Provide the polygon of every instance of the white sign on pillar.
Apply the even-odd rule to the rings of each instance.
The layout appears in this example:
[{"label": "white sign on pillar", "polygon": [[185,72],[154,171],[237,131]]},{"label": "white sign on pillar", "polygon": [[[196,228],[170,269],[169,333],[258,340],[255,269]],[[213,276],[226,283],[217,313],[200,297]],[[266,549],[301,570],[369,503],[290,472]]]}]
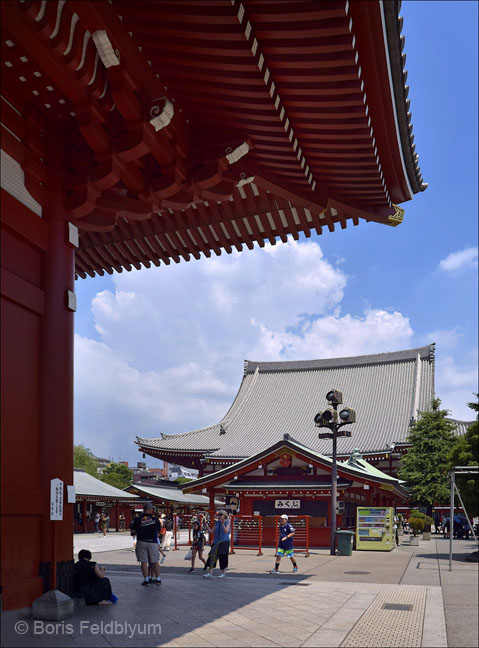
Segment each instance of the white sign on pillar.
[{"label": "white sign on pillar", "polygon": [[56,478],[51,480],[50,505],[50,520],[63,520],[63,498],[64,484],[62,480]]}]

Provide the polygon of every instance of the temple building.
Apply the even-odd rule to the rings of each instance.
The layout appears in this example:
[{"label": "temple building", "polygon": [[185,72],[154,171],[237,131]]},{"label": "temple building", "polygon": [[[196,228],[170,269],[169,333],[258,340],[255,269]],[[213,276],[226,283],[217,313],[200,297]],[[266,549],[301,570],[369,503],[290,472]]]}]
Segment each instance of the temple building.
[{"label": "temple building", "polygon": [[[76,279],[157,266],[168,273],[167,265],[282,241],[372,222],[394,228],[403,222],[404,204],[426,188],[415,147],[399,2],[378,0],[281,2],[237,0],[156,2],[119,0],[12,0],[0,3],[2,28],[1,123],[2,414],[1,463],[2,605],[5,610],[26,607],[48,587],[69,591],[57,577],[56,565],[72,564],[73,503],[67,500],[67,486],[73,486],[73,348]],[[224,439],[219,426],[197,433],[206,446],[192,446],[189,463],[211,469],[262,450],[261,429],[256,445],[248,432],[245,448],[231,446],[233,423],[226,421]],[[263,382],[262,369],[247,368],[245,383]],[[53,484],[62,513],[51,519],[50,492]],[[19,488],[16,467],[22,462],[26,476]],[[52,566],[44,578],[39,577],[39,564]],[[24,502],[21,519],[15,504]],[[189,452],[178,447],[182,460]]]},{"label": "temple building", "polygon": [[[318,429],[314,423],[315,414],[327,407],[325,396],[332,388],[343,392],[344,405],[356,410],[356,422],[348,426],[352,436],[338,438],[338,500],[344,502],[344,511],[338,523],[354,526],[356,506],[394,506],[407,504],[408,493],[396,475],[399,460],[408,447],[407,436],[410,424],[429,408],[434,395],[434,345],[396,352],[321,360],[270,362],[245,361],[243,378],[235,399],[226,415],[216,424],[182,434],[163,434],[157,439],[136,438],[139,450],[152,456],[199,469],[200,478],[184,485],[183,491],[208,494],[213,508],[213,498],[218,495],[236,497],[241,515],[275,515],[293,509],[296,514],[311,515],[318,530],[311,538],[313,545],[328,546],[329,536],[332,441],[318,438]],[[458,433],[463,432],[467,424],[458,422]]]},{"label": "temple building", "polygon": [[110,518],[110,526],[118,531],[120,527],[119,515],[123,514],[125,518],[124,523],[127,529],[132,519],[132,512],[136,505],[137,495],[117,488],[94,477],[82,469],[74,468],[74,482],[76,501],[74,507],[74,532],[93,532],[95,528],[94,518],[96,513],[107,512]]}]

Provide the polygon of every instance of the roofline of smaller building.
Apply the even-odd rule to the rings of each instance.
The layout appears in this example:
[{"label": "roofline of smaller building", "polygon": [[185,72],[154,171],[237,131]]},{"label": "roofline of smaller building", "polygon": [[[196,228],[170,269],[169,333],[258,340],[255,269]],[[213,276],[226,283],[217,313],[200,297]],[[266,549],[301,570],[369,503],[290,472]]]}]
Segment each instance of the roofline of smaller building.
[{"label": "roofline of smaller building", "polygon": [[[105,482],[92,475],[83,469],[79,468],[74,468],[74,473],[82,473],[88,476],[89,480],[93,480],[91,487],[93,491],[96,486],[95,482],[101,484],[103,488],[112,489],[113,492],[110,494],[90,492],[92,491],[84,492],[81,491],[81,486],[75,484],[75,495],[81,498],[91,498],[92,500],[119,501],[136,499],[136,496],[125,493],[120,489]],[[114,494],[115,491],[119,493],[118,495]],[[87,487],[88,489],[88,482]]]},{"label": "roofline of smaller building", "polygon": [[[183,485],[181,490],[188,492],[199,487],[202,487],[212,481],[216,481],[223,476],[233,473],[247,466],[268,456],[283,446],[289,447],[291,449],[310,457],[312,459],[327,464],[332,464],[332,460],[328,457],[312,450],[288,436],[280,440],[254,455],[232,465]],[[382,476],[376,473],[369,473],[364,469],[357,468],[340,463],[338,469],[354,477],[378,483],[388,483],[395,482],[394,487],[401,493],[405,494],[406,491],[399,481],[395,478],[385,474]]]},{"label": "roofline of smaller building", "polygon": [[[331,484],[325,483],[304,483],[300,484],[287,482],[263,483],[260,482],[247,484],[231,482],[220,487],[226,490],[256,490],[277,490],[286,491],[295,490],[306,491],[308,490],[331,489]],[[338,479],[337,488],[345,488],[351,485],[352,481]]]}]

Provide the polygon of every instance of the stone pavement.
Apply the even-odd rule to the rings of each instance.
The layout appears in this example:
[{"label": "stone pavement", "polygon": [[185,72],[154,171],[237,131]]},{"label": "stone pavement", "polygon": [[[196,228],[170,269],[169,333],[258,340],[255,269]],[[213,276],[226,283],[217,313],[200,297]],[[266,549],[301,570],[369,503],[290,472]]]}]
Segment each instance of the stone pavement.
[{"label": "stone pavement", "polygon": [[[454,541],[453,572],[448,572],[448,542],[440,537],[411,548],[406,536],[402,545],[391,553],[375,552],[354,552],[352,557],[330,556],[328,550],[314,550],[309,559],[298,554],[299,574],[291,574],[289,561],[282,560],[282,574],[267,575],[274,562],[274,549],[265,549],[262,558],[252,551],[240,551],[231,556],[227,579],[204,580],[199,569],[188,575],[189,563],[184,561],[185,548],[170,552],[162,572],[163,585],[143,587],[134,554],[126,548],[96,553],[93,558],[107,567],[114,591],[120,598],[119,605],[87,607],[65,622],[54,624],[33,621],[11,612],[2,616],[2,646],[223,646],[420,646],[431,647],[454,646],[477,646],[477,565],[464,562],[464,557],[475,548],[470,541]],[[103,540],[102,549],[118,542],[112,535]],[[25,635],[14,631],[14,623],[24,623]]]}]

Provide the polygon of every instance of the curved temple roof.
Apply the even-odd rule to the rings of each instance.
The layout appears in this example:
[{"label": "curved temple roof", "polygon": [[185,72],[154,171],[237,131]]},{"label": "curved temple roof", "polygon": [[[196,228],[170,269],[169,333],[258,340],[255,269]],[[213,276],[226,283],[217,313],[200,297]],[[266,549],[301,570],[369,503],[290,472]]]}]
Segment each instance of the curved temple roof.
[{"label": "curved temple roof", "polygon": [[[189,492],[199,490],[206,486],[213,484],[220,485],[227,490],[253,490],[265,488],[270,489],[276,487],[285,488],[286,482],[288,491],[296,486],[299,489],[308,488],[308,482],[295,485],[289,482],[282,481],[275,484],[270,480],[256,483],[252,480],[242,480],[229,482],[230,479],[248,467],[283,449],[292,449],[304,457],[311,458],[330,470],[332,465],[332,459],[310,449],[289,436],[285,435],[286,437],[270,445],[254,455],[222,469],[208,474],[182,486],[183,492]],[[403,486],[404,482],[381,471],[370,465],[359,457],[356,451],[347,462],[338,462],[339,478],[343,485],[352,482],[355,478],[366,479],[379,483],[392,485],[398,495],[406,496],[407,492]],[[328,479],[319,477],[316,483],[310,482],[309,487],[314,488],[329,488],[331,483]]]},{"label": "curved temple roof", "polygon": [[428,409],[434,396],[434,344],[423,347],[402,351],[361,356],[307,361],[261,362],[245,361],[244,376],[235,400],[224,418],[217,424],[182,434],[166,435],[153,439],[137,438],[136,442],[144,451],[157,456],[187,452],[215,458],[245,458],[264,449],[288,433],[298,442],[321,454],[331,454],[331,441],[327,439],[320,440],[313,420],[316,413],[327,408],[325,396],[330,389],[340,389],[343,394],[344,405],[356,410],[357,422],[351,425],[352,437],[338,438],[338,454],[350,453],[357,447],[362,453],[383,450],[392,444],[405,443],[411,418]]},{"label": "curved temple roof", "polygon": [[2,148],[18,165],[18,182],[23,183],[48,219],[49,193],[59,180],[49,174],[50,138],[62,131],[65,150],[65,218],[79,227],[80,239],[75,261],[78,277],[209,256],[294,237],[365,220],[398,226],[404,216],[396,207],[424,189],[413,139],[399,1],[393,0],[346,0],[290,2],[262,0],[165,0],[160,2],[121,0],[24,1],[1,2],[3,75],[2,84]]},{"label": "curved temple roof", "polygon": [[98,479],[81,469],[74,468],[74,483],[76,495],[86,497],[92,497],[105,498],[115,500],[129,500],[134,501],[138,499],[136,495],[126,492]]}]

